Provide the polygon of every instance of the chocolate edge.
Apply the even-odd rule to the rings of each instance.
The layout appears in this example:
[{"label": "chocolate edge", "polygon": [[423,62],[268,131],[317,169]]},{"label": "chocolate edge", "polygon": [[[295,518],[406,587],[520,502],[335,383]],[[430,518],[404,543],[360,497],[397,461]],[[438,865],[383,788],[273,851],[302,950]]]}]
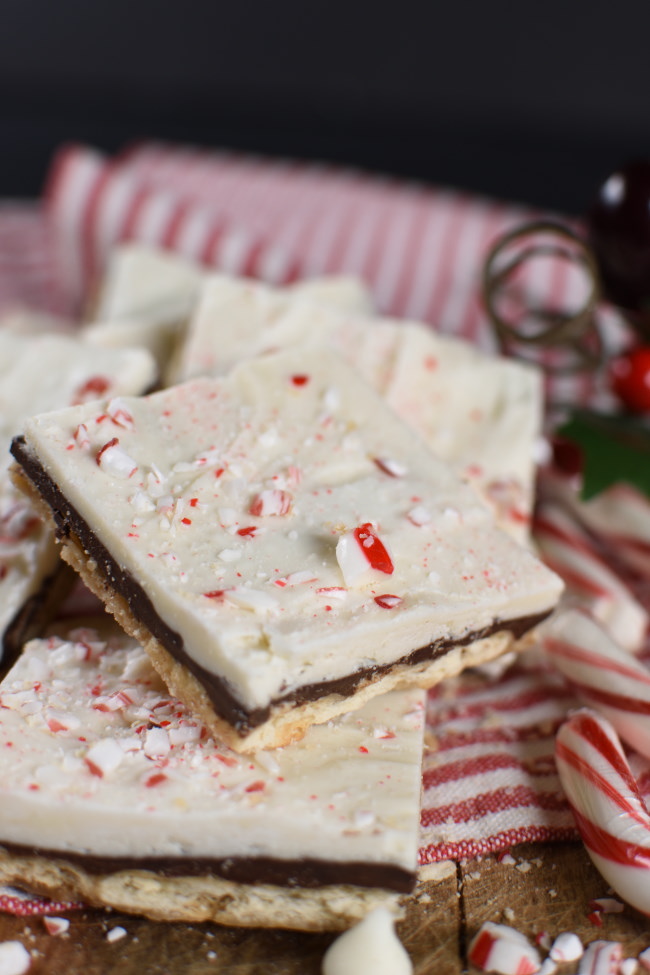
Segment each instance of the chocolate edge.
[{"label": "chocolate edge", "polygon": [[222,858],[188,857],[115,857],[47,849],[1,841],[0,848],[12,856],[24,858],[46,858],[50,861],[58,861],[78,867],[92,875],[108,875],[126,871],[148,871],[164,877],[216,876],[231,882],[249,885],[266,884],[282,887],[313,889],[322,887],[346,885],[367,888],[379,888],[407,894],[413,890],[417,879],[416,874],[394,864],[356,861],[327,861],[314,858],[306,858],[293,861],[264,856],[255,857],[235,856]]},{"label": "chocolate edge", "polygon": [[247,711],[233,694],[224,680],[199,665],[186,651],[181,636],[161,619],[144,590],[128,571],[121,567],[27,447],[24,436],[18,436],[12,440],[11,453],[52,512],[58,538],[74,537],[97,564],[104,577],[115,591],[126,601],[135,618],[144,624],[155,639],[198,680],[205,690],[217,714],[241,734],[245,734],[264,723],[277,705],[287,702],[302,704],[332,694],[348,696],[360,686],[386,674],[397,666],[409,666],[437,659],[456,646],[466,646],[505,629],[518,639],[548,616],[550,611],[506,621],[495,620],[492,624],[453,640],[442,639],[415,650],[396,661],[365,668],[340,678],[301,687],[273,701],[266,707]]}]

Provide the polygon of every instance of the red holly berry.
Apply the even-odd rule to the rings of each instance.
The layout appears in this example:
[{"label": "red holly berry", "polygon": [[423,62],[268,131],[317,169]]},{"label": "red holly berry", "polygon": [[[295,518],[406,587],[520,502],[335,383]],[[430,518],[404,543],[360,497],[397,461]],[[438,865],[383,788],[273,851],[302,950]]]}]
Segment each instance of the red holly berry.
[{"label": "red holly berry", "polygon": [[613,391],[618,398],[629,411],[636,413],[650,412],[650,346],[637,346],[611,360],[609,367],[610,384]]}]

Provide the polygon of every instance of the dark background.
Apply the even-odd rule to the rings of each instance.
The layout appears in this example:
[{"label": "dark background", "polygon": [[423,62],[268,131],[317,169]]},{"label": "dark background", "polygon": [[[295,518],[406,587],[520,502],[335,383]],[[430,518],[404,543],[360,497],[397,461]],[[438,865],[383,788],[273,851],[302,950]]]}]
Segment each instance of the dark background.
[{"label": "dark background", "polygon": [[78,140],[112,151],[135,139],[153,137],[345,163],[580,213],[603,178],[622,160],[650,154],[650,2],[634,0],[549,0],[543,3],[466,0],[454,3],[395,1],[388,6],[356,2],[274,2],[167,0],[0,0],[0,196],[35,196],[41,188],[53,150],[63,141]]}]

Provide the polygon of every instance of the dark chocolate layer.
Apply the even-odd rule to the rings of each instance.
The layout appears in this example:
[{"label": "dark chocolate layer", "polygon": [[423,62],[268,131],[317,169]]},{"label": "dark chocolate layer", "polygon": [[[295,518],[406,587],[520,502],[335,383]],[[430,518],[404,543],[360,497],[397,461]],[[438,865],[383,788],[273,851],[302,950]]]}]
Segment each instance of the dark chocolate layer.
[{"label": "dark chocolate layer", "polygon": [[70,503],[27,446],[23,437],[17,437],[12,441],[11,452],[51,510],[59,537],[75,539],[87,554],[94,560],[109,586],[125,600],[133,614],[165,648],[168,652],[193,674],[206,691],[217,714],[243,735],[264,723],[277,705],[287,702],[299,704],[314,701],[331,694],[347,696],[397,667],[413,665],[437,659],[454,647],[467,645],[501,631],[509,631],[517,639],[547,617],[548,612],[506,621],[496,620],[490,625],[453,639],[441,639],[415,650],[395,662],[363,668],[338,679],[302,686],[273,701],[266,707],[247,710],[236,697],[224,679],[200,666],[186,651],[181,636],[163,621],[142,587],[127,570],[120,566],[79,513]]},{"label": "dark chocolate layer", "polygon": [[54,850],[2,842],[0,848],[17,857],[36,857],[71,864],[92,875],[109,875],[124,871],[149,871],[163,877],[215,876],[241,884],[266,884],[283,887],[315,889],[326,886],[352,885],[367,888],[379,888],[408,894],[415,886],[416,874],[392,864],[351,861],[327,861],[310,858],[291,861],[264,856],[256,857],[235,856],[227,858],[163,857],[113,857]]}]

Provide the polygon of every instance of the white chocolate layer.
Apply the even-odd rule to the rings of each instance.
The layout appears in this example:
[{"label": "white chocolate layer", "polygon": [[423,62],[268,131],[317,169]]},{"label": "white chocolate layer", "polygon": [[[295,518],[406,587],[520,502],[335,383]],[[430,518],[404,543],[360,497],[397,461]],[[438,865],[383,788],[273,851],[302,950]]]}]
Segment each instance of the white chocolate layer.
[{"label": "white chocolate layer", "polygon": [[201,284],[203,273],[200,267],[185,259],[167,251],[140,244],[130,243],[115,247],[110,254],[108,264],[94,310],[94,321],[130,319],[151,323],[167,324],[182,321],[192,312]]},{"label": "white chocolate layer", "polygon": [[341,359],[319,346],[247,361],[224,379],[199,380],[147,397],[86,406],[33,418],[25,426],[27,445],[118,564],[139,581],[163,621],[182,638],[186,651],[203,669],[222,678],[245,709],[264,708],[295,689],[347,676],[363,668],[393,664],[414,650],[439,641],[458,641],[493,624],[549,612],[563,588],[560,579],[493,525],[490,514],[458,479]]},{"label": "white chocolate layer", "polygon": [[[336,276],[310,279],[282,288],[274,288],[252,280],[213,273],[205,278],[197,306],[188,324],[188,329],[173,372],[174,381],[179,382],[199,376],[224,374],[241,360],[260,353],[290,347],[310,336],[308,325],[313,312],[317,318],[320,310],[327,321],[330,314],[338,321],[338,314],[362,315],[371,313],[371,300],[368,292],[360,281],[354,277]],[[287,315],[292,309],[298,312],[297,327]],[[319,326],[317,335],[321,337],[323,331]]]},{"label": "white chocolate layer", "polygon": [[27,499],[17,492],[8,479],[9,447],[12,436],[20,431],[27,417],[36,413],[94,399],[101,396],[143,392],[154,382],[156,371],[150,355],[142,350],[119,350],[103,352],[99,360],[96,351],[86,347],[76,339],[59,335],[24,335],[0,329],[0,446],[2,453],[0,461],[0,657],[2,652],[2,636],[25,602],[41,588],[44,580],[54,572],[59,560],[52,533],[42,522]]},{"label": "white chocolate layer", "polygon": [[416,689],[378,697],[359,712],[309,730],[301,742],[253,757],[238,755],[207,735],[200,722],[177,701],[171,698],[139,645],[121,634],[102,639],[94,630],[79,629],[63,636],[31,641],[0,687],[0,841],[43,849],[111,857],[264,857],[386,864],[415,873],[418,848],[424,694]]},{"label": "white chocolate layer", "polygon": [[[281,292],[231,279],[215,278],[190,322],[177,378],[222,374],[244,358],[315,339],[335,349],[351,363],[402,418],[423,436],[433,451],[451,464],[460,476],[470,481],[495,513],[500,525],[522,543],[528,537],[535,471],[534,452],[541,433],[543,400],[541,372],[532,366],[485,353],[466,342],[438,335],[428,326],[415,322],[366,317],[351,306],[347,312],[290,299],[290,290]],[[301,297],[316,297],[304,290]]]}]

